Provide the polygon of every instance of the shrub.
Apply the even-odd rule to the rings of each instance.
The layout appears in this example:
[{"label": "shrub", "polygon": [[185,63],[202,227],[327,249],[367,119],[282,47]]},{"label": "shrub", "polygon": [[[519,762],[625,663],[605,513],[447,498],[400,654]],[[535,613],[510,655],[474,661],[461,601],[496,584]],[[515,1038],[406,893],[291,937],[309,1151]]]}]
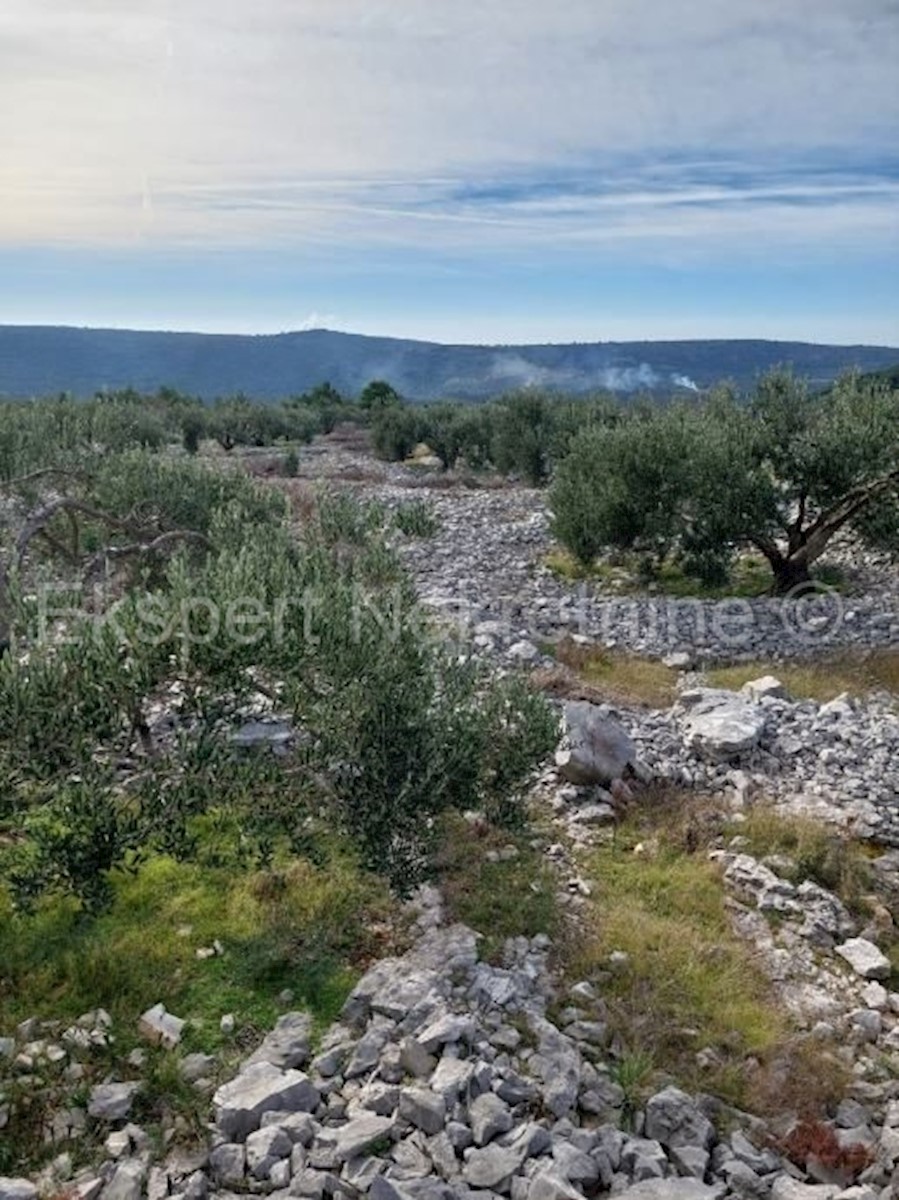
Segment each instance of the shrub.
[{"label": "shrub", "polygon": [[415,500],[401,505],[395,510],[393,516],[396,527],[406,536],[425,538],[432,537],[439,528],[439,520],[432,506],[421,500]]},{"label": "shrub", "polygon": [[404,461],[412,452],[420,439],[421,423],[419,414],[411,408],[385,408],[375,415],[372,425],[372,443],[378,457],[390,461]]},{"label": "shrub", "polygon": [[[12,815],[32,806],[34,771],[41,770],[42,807],[17,818],[24,845],[14,867],[14,890],[23,903],[48,890],[70,890],[89,907],[104,902],[109,871],[154,848],[182,856],[198,853],[197,822],[216,812],[236,824],[245,862],[270,863],[280,848],[311,853],[323,825],[347,832],[365,864],[385,874],[398,891],[406,891],[428,872],[440,812],[482,805],[494,819],[510,824],[520,819],[520,789],[528,773],[555,742],[555,722],[543,701],[512,684],[494,684],[472,663],[461,663],[425,630],[414,590],[383,540],[384,506],[358,503],[345,493],[321,492],[298,541],[287,523],[283,498],[236,473],[217,474],[186,460],[176,465],[129,454],[95,482],[108,507],[140,512],[143,520],[189,522],[208,534],[209,544],[200,555],[184,547],[158,567],[152,580],[136,578],[105,622],[69,620],[70,645],[31,642],[27,658],[8,657],[0,669],[0,728]],[[284,774],[273,760],[243,768],[227,738],[261,679],[276,680],[278,703],[302,733],[294,771]],[[95,764],[119,760],[139,740],[144,746],[142,770],[127,792],[99,779]],[[157,744],[144,716],[144,705],[160,691],[172,697],[177,738],[170,748]],[[257,615],[246,636],[234,610]]]}]

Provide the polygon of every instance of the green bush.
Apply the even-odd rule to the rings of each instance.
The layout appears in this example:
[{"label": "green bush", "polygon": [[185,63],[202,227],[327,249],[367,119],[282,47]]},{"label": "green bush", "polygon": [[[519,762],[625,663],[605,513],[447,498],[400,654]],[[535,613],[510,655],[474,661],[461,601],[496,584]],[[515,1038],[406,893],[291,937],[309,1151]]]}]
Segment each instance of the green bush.
[{"label": "green bush", "polygon": [[[279,495],[233,472],[212,472],[187,459],[175,464],[137,453],[123,456],[95,481],[94,500],[153,520],[198,526],[210,539],[202,554],[185,546],[159,564],[152,579],[137,577],[101,623],[88,617],[68,621],[69,644],[34,640],[33,630],[19,630],[29,654],[5,658],[0,673],[0,750],[7,786],[4,809],[22,841],[6,876],[21,902],[35,902],[46,890],[71,891],[89,908],[103,903],[110,872],[153,850],[188,858],[209,846],[197,823],[220,820],[237,830],[230,849],[240,866],[269,863],[280,850],[311,855],[329,828],[343,831],[353,840],[364,863],[386,875],[398,891],[406,891],[429,871],[439,813],[481,805],[498,821],[516,823],[524,778],[555,742],[554,723],[543,701],[507,684],[495,685],[474,665],[460,662],[425,629],[414,590],[382,538],[387,515],[382,505],[358,503],[345,493],[322,493],[298,541]],[[278,708],[293,720],[301,743],[286,773],[272,758],[246,763],[228,737],[241,722],[260,678],[277,682]],[[174,740],[160,745],[146,718],[147,702],[160,695],[173,697]],[[98,777],[98,764],[117,762],[143,744],[139,773],[128,789]]]},{"label": "green bush", "polygon": [[423,538],[433,537],[439,529],[439,520],[432,506],[421,500],[416,500],[401,504],[395,509],[393,516],[396,527],[407,536]]},{"label": "green bush", "polygon": [[386,408],[375,413],[372,423],[372,444],[378,457],[390,461],[404,461],[412,452],[420,440],[421,426],[421,418],[413,408]]}]

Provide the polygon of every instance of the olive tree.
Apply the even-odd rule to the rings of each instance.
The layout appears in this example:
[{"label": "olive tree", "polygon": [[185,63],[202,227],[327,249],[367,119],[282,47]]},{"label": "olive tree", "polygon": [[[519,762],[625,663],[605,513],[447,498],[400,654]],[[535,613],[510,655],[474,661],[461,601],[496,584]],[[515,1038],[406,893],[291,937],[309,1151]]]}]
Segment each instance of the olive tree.
[{"label": "olive tree", "polygon": [[749,547],[764,555],[772,570],[772,592],[785,594],[810,584],[812,568],[837,533],[848,528],[866,544],[899,551],[899,398],[883,380],[846,374],[824,395],[814,395],[803,382],[783,370],[763,378],[745,402],[723,387],[704,402],[642,412],[611,427],[592,427],[574,436],[569,454],[559,465],[551,495],[556,534],[581,561],[590,562],[606,547],[646,550],[661,556],[676,549],[688,569],[708,580],[723,578],[735,554]]}]

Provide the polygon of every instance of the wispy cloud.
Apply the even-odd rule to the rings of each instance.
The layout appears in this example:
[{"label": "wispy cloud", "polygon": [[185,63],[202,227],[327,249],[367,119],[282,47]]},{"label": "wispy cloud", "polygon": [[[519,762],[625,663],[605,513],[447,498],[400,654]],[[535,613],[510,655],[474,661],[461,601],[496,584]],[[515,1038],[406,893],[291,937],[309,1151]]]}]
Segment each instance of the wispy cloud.
[{"label": "wispy cloud", "polygon": [[[652,0],[587,0],[430,3],[410,0],[137,0],[125,8],[113,0],[8,0],[0,17],[0,242],[13,243],[196,245],[337,241],[420,244],[436,237],[451,250],[462,239],[515,249],[543,236],[562,244],[741,239],[761,231],[780,244],[834,237],[851,242],[884,237],[896,208],[897,163],[884,163],[899,124],[899,7],[883,0],[702,0],[687,6]],[[850,162],[848,177],[832,168]]]}]

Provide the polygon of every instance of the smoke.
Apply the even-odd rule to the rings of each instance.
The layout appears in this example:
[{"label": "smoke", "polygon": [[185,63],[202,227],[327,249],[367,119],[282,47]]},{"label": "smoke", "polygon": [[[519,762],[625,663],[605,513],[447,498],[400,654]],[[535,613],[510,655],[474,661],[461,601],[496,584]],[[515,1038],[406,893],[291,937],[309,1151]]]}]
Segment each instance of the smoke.
[{"label": "smoke", "polygon": [[656,387],[663,383],[662,378],[649,364],[645,362],[636,367],[611,367],[603,369],[598,373],[598,381],[601,386],[611,391],[630,392]]},{"label": "smoke", "polygon": [[[563,392],[582,392],[599,387],[617,393],[632,393],[644,390],[666,391],[676,387],[698,392],[700,388],[689,376],[670,372],[661,373],[645,361],[636,365],[598,367],[578,366],[546,367],[532,361],[522,354],[512,351],[501,351],[493,355],[489,363],[487,378],[498,388],[553,388]],[[448,389],[462,394],[481,391],[486,378],[476,372],[470,377],[460,377],[444,382]]]},{"label": "smoke", "polygon": [[599,374],[600,385],[614,392],[632,392],[644,389],[664,389],[673,385],[696,392],[700,390],[698,386],[689,376],[673,373],[664,376],[645,362],[635,367],[612,367],[603,369]]}]

